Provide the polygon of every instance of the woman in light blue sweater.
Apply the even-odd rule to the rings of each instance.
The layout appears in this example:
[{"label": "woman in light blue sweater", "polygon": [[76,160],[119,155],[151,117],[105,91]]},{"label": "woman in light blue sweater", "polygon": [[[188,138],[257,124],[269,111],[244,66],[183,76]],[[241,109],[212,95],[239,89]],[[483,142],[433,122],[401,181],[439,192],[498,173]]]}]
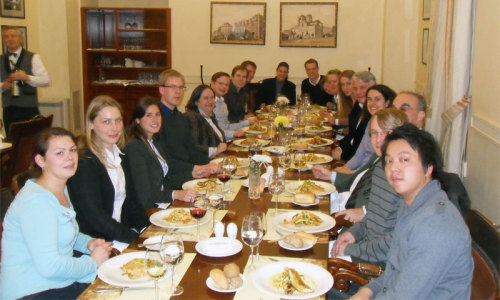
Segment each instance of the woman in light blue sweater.
[{"label": "woman in light blue sweater", "polygon": [[[80,233],[66,187],[66,182],[76,171],[78,159],[74,136],[68,131],[62,128],[50,128],[41,132],[35,139],[33,150],[34,156],[33,163],[34,171],[38,173],[36,179],[27,181],[10,206],[4,220],[4,229],[2,239],[2,255],[0,275],[0,299],[12,299],[28,296],[29,299],[74,299],[95,279],[98,266],[108,259],[111,249],[111,244],[101,239],[95,239]],[[85,253],[80,257],[73,257],[73,249]]]}]

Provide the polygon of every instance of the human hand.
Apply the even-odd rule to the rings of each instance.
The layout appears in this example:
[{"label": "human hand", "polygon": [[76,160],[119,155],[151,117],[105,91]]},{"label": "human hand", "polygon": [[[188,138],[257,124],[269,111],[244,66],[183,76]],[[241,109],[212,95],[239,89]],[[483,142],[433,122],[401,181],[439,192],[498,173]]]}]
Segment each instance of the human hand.
[{"label": "human hand", "polygon": [[339,147],[337,147],[332,150],[332,158],[336,160],[340,160],[341,159],[342,149]]},{"label": "human hand", "polygon": [[173,195],[174,199],[179,200],[184,202],[188,202],[192,201],[190,200],[195,198],[199,195],[197,191],[190,189],[186,189],[188,190],[175,190]]},{"label": "human hand", "polygon": [[234,130],[233,137],[237,138],[235,137],[242,137],[244,135],[244,131],[241,129],[239,129],[235,131]]},{"label": "human hand", "polygon": [[252,117],[248,119],[249,123],[252,124],[258,123],[259,121],[256,117]]},{"label": "human hand", "polygon": [[249,119],[256,116],[255,115],[255,114],[251,112],[247,112],[249,113],[245,114],[244,119]]},{"label": "human hand", "polygon": [[364,212],[362,208],[355,208],[353,209],[349,209],[345,210],[335,213],[334,217],[343,217],[344,219],[353,223],[356,223],[362,220],[365,216]]},{"label": "human hand", "polygon": [[219,154],[227,150],[227,144],[225,143],[219,143],[219,145],[217,147],[217,154]]},{"label": "human hand", "polygon": [[29,81],[30,78],[29,77],[24,71],[20,70],[9,74],[9,78],[13,81],[19,80],[20,81]]},{"label": "human hand", "polygon": [[334,256],[341,256],[345,255],[344,253],[346,246],[355,242],[355,239],[353,235],[349,232],[345,232],[345,233],[340,234],[335,242],[333,247],[331,251],[331,255]]},{"label": "human hand", "polygon": [[362,287],[358,292],[349,298],[349,300],[368,300],[372,298],[373,292],[367,287]]},{"label": "human hand", "polygon": [[336,167],[333,171],[340,173],[349,174],[351,174],[355,172],[348,167],[346,166],[339,166],[341,167]]},{"label": "human hand", "polygon": [[2,88],[5,89],[11,89],[12,85],[12,81],[10,79],[6,79],[6,80],[2,82]]},{"label": "human hand", "polygon": [[312,169],[313,174],[316,179],[322,179],[320,180],[330,181],[332,172],[324,167],[323,166],[315,165]]},{"label": "human hand", "polygon": [[97,239],[92,239],[88,242],[87,247],[90,251],[94,250],[96,247],[105,243],[107,242],[103,239],[99,238]]},{"label": "human hand", "polygon": [[205,178],[209,176],[210,174],[210,170],[207,166],[209,165],[195,165],[193,169],[192,174],[193,178]]},{"label": "human hand", "polygon": [[97,246],[92,250],[90,255],[92,259],[96,262],[97,266],[99,266],[108,259],[111,254],[112,248],[112,242],[106,242]]}]

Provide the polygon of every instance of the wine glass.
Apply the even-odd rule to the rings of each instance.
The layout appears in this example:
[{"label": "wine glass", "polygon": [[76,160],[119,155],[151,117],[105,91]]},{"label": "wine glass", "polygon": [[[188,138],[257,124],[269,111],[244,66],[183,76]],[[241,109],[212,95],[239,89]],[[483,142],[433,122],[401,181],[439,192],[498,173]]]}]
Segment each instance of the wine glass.
[{"label": "wine glass", "polygon": [[145,253],[144,263],[144,267],[145,271],[150,278],[154,279],[155,291],[155,300],[159,300],[158,291],[158,279],[164,275],[165,271],[165,265],[161,256],[159,252],[153,251],[147,249]]},{"label": "wine glass", "polygon": [[284,175],[278,173],[278,172],[269,177],[270,178],[268,188],[269,192],[274,196],[272,197],[276,196],[275,214],[277,214],[278,208],[279,196],[284,190],[284,184],[285,186],[284,179]]},{"label": "wine glass", "polygon": [[298,171],[299,175],[299,183],[301,180],[301,170],[303,166],[304,162],[304,157],[303,153],[301,153],[297,151],[294,156],[294,164]]},{"label": "wine glass", "polygon": [[224,184],[229,183],[229,190],[227,194],[225,195],[232,195],[232,191],[230,183],[230,179],[232,175],[236,172],[238,164],[238,161],[236,157],[232,155],[231,155],[224,157],[222,164],[221,171],[221,172],[218,177]]},{"label": "wine glass", "polygon": [[210,207],[212,210],[213,215],[212,220],[212,226],[214,230],[215,223],[215,221],[216,211],[221,208],[223,201],[223,195],[222,188],[219,188],[219,186],[215,186],[217,187],[211,190],[207,190],[206,195],[206,199],[207,203]]},{"label": "wine glass", "polygon": [[263,235],[262,225],[261,218],[257,215],[250,215],[244,217],[242,222],[241,231],[241,236],[244,243],[250,247],[251,251],[251,260],[250,269],[253,270],[254,268],[254,260],[253,249],[261,242]]},{"label": "wine glass", "polygon": [[182,294],[184,290],[182,286],[175,286],[174,278],[175,270],[175,266],[181,262],[183,258],[184,252],[184,245],[182,240],[180,236],[174,233],[169,233],[162,236],[160,251],[160,254],[164,262],[171,266],[171,290],[172,296],[176,296]]},{"label": "wine glass", "polygon": [[198,240],[199,242],[200,238],[199,220],[205,216],[207,209],[207,202],[201,197],[191,198],[190,212],[191,216],[195,218],[197,221],[197,242]]},{"label": "wine glass", "polygon": [[[261,218],[262,228],[262,238],[264,237],[267,231],[267,224],[266,213],[264,212],[252,212],[251,215],[255,215]],[[259,245],[257,245],[256,250],[256,257],[257,263],[259,260]]]},{"label": "wine glass", "polygon": [[284,178],[286,181],[286,172],[288,168],[289,170],[291,163],[291,156],[289,151],[287,150],[286,149],[278,158],[278,163],[280,167],[284,170]]}]

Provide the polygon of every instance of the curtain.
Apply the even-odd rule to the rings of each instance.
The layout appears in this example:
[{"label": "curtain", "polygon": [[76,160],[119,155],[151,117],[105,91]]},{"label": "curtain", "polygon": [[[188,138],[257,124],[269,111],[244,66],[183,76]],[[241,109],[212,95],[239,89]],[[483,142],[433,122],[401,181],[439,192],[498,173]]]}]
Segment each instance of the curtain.
[{"label": "curtain", "polygon": [[430,102],[430,117],[427,123],[426,129],[431,132],[440,143],[443,156],[445,171],[461,174],[465,154],[469,114],[469,110],[466,106],[470,98],[469,92],[471,72],[473,26],[473,17],[474,0],[433,0],[431,10],[431,25],[429,41],[429,50],[428,89],[430,94],[426,95]]}]

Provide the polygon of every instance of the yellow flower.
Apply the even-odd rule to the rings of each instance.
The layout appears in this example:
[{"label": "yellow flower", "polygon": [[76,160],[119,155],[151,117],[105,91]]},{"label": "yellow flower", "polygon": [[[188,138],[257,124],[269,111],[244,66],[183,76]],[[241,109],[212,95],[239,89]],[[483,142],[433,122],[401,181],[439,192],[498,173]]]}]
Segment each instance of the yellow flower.
[{"label": "yellow flower", "polygon": [[274,125],[276,126],[280,126],[280,123],[283,127],[284,126],[289,124],[289,120],[288,117],[284,116],[280,116],[282,115],[278,116],[274,119]]}]

